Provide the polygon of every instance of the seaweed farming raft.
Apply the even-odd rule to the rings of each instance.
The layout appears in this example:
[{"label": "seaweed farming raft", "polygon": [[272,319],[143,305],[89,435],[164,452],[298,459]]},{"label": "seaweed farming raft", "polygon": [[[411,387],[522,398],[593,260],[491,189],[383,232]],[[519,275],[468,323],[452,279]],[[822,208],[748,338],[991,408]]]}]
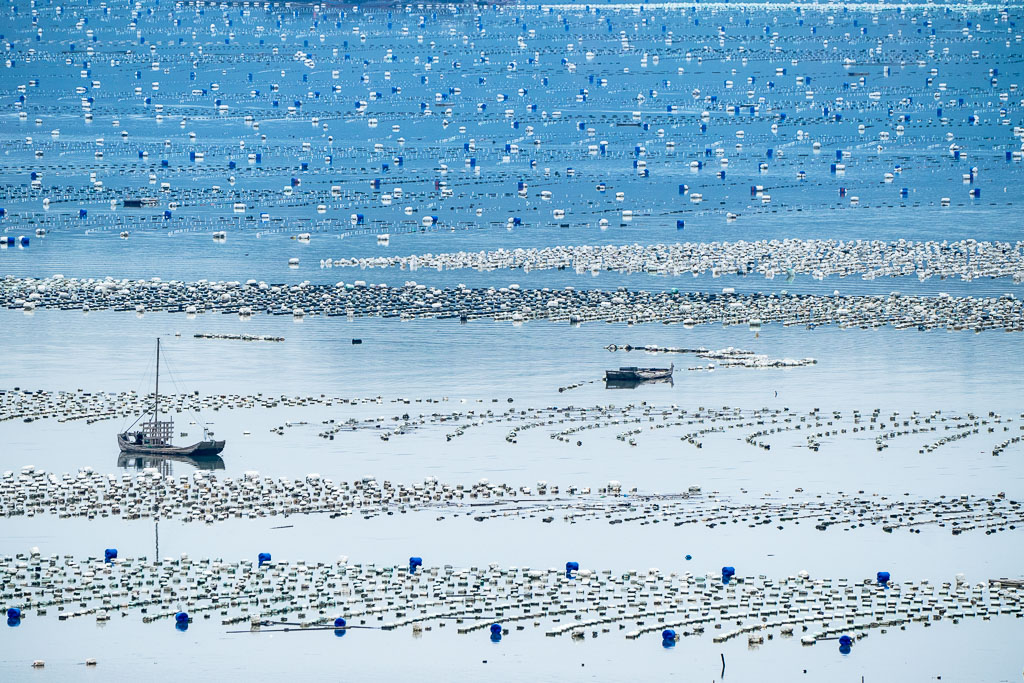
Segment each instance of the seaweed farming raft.
[{"label": "seaweed farming raft", "polygon": [[269,552],[236,562],[182,557],[158,559],[119,557],[116,549],[106,549],[103,558],[43,555],[37,550],[1,559],[0,568],[5,578],[0,595],[24,629],[45,628],[60,634],[62,625],[49,623],[51,609],[60,621],[88,619],[103,623],[115,617],[139,619],[152,629],[171,628],[253,638],[265,631],[358,633],[358,628],[419,634],[439,628],[470,638],[488,634],[494,642],[527,628],[541,629],[546,636],[571,640],[612,636],[656,640],[669,648],[682,638],[709,639],[717,644],[742,637],[753,647],[776,638],[799,637],[803,646],[844,637],[846,646],[866,635],[938,622],[1021,618],[1024,607],[1024,588],[1015,580],[969,583],[962,574],[942,583],[895,579],[887,570],[870,577],[813,578],[806,572],[780,578],[740,574],[731,565],[701,574],[657,569],[618,573],[569,561],[552,568],[430,565],[418,556],[401,565],[352,563],[344,557],[332,563],[274,559]]},{"label": "seaweed farming raft", "polygon": [[356,280],[352,283],[279,285],[258,281],[192,282],[151,280],[79,279],[57,276],[39,279],[8,276],[0,280],[0,306],[32,313],[37,309],[75,311],[110,310],[143,314],[150,312],[235,314],[244,319],[260,313],[302,318],[308,315],[408,319],[494,320],[516,323],[538,320],[576,324],[587,322],[658,323],[691,326],[707,324],[748,325],[755,329],[771,323],[811,328],[828,325],[866,329],[890,326],[899,329],[993,330],[1024,331],[1024,306],[1012,293],[994,297],[911,296],[893,292],[888,295],[804,295],[783,293],[759,294],[717,293],[632,291],[622,287],[615,291],[575,289],[524,289],[514,283],[506,287],[470,288],[463,286],[442,289],[409,282],[398,288]]},{"label": "seaweed farming raft", "polygon": [[62,518],[174,519],[186,523],[214,524],[232,519],[256,519],[297,515],[357,516],[367,519],[395,514],[434,513],[437,521],[464,516],[479,522],[510,518],[548,522],[648,525],[659,522],[683,535],[692,528],[725,529],[727,524],[743,523],[746,527],[783,530],[791,525],[809,524],[819,531],[885,532],[946,529],[954,536],[977,530],[989,535],[1024,528],[1024,510],[1019,502],[1002,494],[912,499],[865,494],[817,496],[722,497],[716,491],[707,497],[698,486],[674,493],[651,493],[625,488],[617,480],[598,487],[553,484],[542,480],[529,487],[495,483],[483,479],[474,484],[441,483],[432,478],[411,485],[366,477],[351,482],[335,481],[312,472],[303,478],[266,477],[253,470],[238,478],[219,477],[208,471],[198,471],[189,476],[163,476],[155,469],[146,469],[136,475],[103,475],[84,467],[76,474],[55,474],[27,465],[18,473],[6,472],[0,478],[0,517],[53,515]]},{"label": "seaweed farming raft", "polygon": [[593,246],[584,245],[505,249],[483,252],[465,251],[404,256],[379,256],[326,260],[320,264],[325,267],[424,269],[471,269],[483,271],[518,269],[525,271],[557,269],[582,273],[608,271],[670,275],[710,273],[715,276],[759,274],[768,279],[809,275],[817,279],[858,275],[865,280],[913,275],[923,281],[933,277],[970,281],[983,278],[1011,278],[1015,283],[1024,280],[1024,242],[991,242],[974,240],[917,242],[905,240],[891,241],[799,239],[689,243],[645,245],[638,244]]}]

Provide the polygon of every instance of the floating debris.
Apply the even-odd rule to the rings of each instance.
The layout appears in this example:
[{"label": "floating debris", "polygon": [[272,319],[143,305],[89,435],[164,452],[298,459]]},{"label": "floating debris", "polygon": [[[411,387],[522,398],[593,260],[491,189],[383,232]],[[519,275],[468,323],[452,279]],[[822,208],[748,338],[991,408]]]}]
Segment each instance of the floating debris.
[{"label": "floating debris", "polygon": [[803,367],[816,364],[816,360],[812,358],[796,359],[773,359],[763,354],[758,354],[752,351],[729,347],[718,350],[710,350],[702,347],[694,349],[674,347],[661,347],[654,345],[639,346],[611,344],[604,348],[613,352],[618,350],[629,351],[642,351],[648,353],[662,353],[693,354],[699,358],[719,361],[719,367],[775,368]]}]

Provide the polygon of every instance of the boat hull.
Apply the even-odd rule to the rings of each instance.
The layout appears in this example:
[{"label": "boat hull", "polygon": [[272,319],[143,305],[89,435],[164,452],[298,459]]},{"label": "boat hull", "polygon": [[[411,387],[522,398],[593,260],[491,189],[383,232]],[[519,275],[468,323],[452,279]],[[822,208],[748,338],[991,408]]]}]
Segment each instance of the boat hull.
[{"label": "boat hull", "polygon": [[608,370],[605,377],[606,381],[613,382],[627,382],[648,381],[671,378],[673,373],[673,369],[653,368],[629,368],[631,369]]},{"label": "boat hull", "polygon": [[672,377],[659,378],[647,380],[643,379],[613,380],[606,380],[605,385],[606,389],[635,389],[641,386],[657,384],[665,384],[674,385]]},{"label": "boat hull", "polygon": [[179,447],[171,446],[156,446],[137,444],[132,441],[124,434],[117,434],[117,441],[122,453],[141,456],[187,456],[198,457],[218,455],[223,449],[226,442],[222,440],[218,441],[211,440],[198,442],[192,445]]}]

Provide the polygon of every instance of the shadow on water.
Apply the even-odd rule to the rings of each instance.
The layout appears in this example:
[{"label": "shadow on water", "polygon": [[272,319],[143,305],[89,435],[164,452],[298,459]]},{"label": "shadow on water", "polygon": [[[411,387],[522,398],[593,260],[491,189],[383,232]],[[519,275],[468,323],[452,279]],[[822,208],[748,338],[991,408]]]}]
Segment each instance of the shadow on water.
[{"label": "shadow on water", "polygon": [[646,379],[623,379],[617,380],[611,379],[605,380],[605,389],[635,389],[640,386],[644,385],[661,384],[667,384],[674,386],[673,380],[670,376],[666,378]]},{"label": "shadow on water", "polygon": [[140,471],[146,468],[155,468],[165,475],[172,475],[172,463],[176,462],[185,463],[199,470],[225,470],[225,463],[222,457],[218,455],[202,456],[148,455],[144,456],[123,452],[118,455],[117,466],[123,469]]}]

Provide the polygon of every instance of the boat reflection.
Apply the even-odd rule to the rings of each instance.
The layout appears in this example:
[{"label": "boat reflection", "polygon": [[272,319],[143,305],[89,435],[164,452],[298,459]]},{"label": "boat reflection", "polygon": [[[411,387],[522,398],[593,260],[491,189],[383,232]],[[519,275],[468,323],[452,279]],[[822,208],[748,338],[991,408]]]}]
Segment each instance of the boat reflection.
[{"label": "boat reflection", "polygon": [[172,463],[178,462],[187,464],[199,470],[225,470],[225,462],[221,456],[217,455],[195,456],[171,455],[139,455],[132,453],[120,452],[117,463],[119,468],[140,471],[146,468],[155,468],[163,474],[168,475],[172,473]]},{"label": "boat reflection", "polygon": [[675,385],[671,376],[666,378],[648,379],[625,379],[617,380],[609,379],[605,381],[606,389],[635,389],[640,386],[645,385],[662,384]]}]

